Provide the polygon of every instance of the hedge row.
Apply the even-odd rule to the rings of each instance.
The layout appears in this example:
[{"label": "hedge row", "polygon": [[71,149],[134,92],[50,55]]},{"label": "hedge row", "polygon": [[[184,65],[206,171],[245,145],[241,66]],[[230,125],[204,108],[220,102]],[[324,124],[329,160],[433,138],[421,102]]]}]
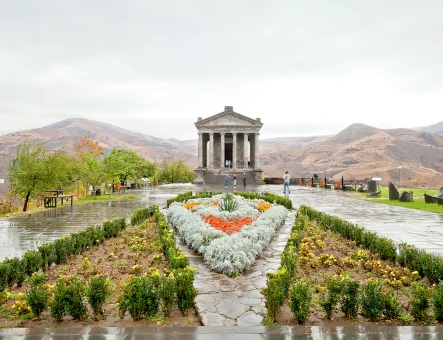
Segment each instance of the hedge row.
[{"label": "hedge row", "polygon": [[292,202],[290,199],[274,194],[266,192],[262,193],[240,192],[234,192],[235,195],[238,195],[248,199],[262,199],[268,202],[273,204],[277,204],[281,205],[290,210],[292,209]]},{"label": "hedge row", "polygon": [[423,250],[420,250],[411,245],[404,243],[397,244],[392,240],[379,236],[375,233],[366,231],[364,228],[339,218],[318,211],[306,206],[301,206],[300,211],[304,212],[309,218],[349,239],[379,255],[381,259],[390,260],[413,271],[417,271],[422,277],[427,277],[430,282],[437,284],[443,279],[443,258],[438,255],[430,254]]},{"label": "hedge row", "polygon": [[287,297],[288,296],[289,288],[293,280],[297,263],[297,254],[302,238],[302,233],[309,220],[303,214],[297,213],[296,220],[292,228],[286,245],[281,255],[281,265],[276,273],[267,273],[267,287],[261,290],[261,292],[265,298],[265,303],[270,321],[275,322],[282,305]]},{"label": "hedge row", "polygon": [[20,287],[25,279],[41,269],[45,272],[53,263],[57,264],[66,263],[70,256],[79,254],[90,247],[96,245],[101,244],[105,239],[117,236],[120,232],[126,228],[125,217],[111,221],[105,221],[102,226],[91,226],[81,231],[65,236],[50,243],[45,243],[36,250],[27,251],[20,259],[16,257],[11,259],[6,258],[0,265],[0,291],[3,291],[7,286],[11,287],[15,284]]},{"label": "hedge row", "polygon": [[191,190],[182,194],[179,194],[175,197],[168,200],[167,201],[167,208],[174,202],[182,202],[186,201],[190,199],[199,198],[205,198],[214,196],[214,195],[222,193],[221,191],[213,192],[204,192],[196,193],[194,196]]}]

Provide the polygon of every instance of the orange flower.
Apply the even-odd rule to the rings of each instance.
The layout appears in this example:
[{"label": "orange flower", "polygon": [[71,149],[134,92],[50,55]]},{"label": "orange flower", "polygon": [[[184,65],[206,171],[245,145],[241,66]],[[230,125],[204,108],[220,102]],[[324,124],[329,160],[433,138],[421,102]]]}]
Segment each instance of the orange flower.
[{"label": "orange flower", "polygon": [[271,209],[272,204],[268,203],[258,203],[258,210],[261,212],[268,210],[270,207]]},{"label": "orange flower", "polygon": [[186,203],[184,206],[186,209],[191,210],[195,207],[200,205],[200,203],[196,202],[194,203]]},{"label": "orange flower", "polygon": [[230,220],[226,220],[222,218],[216,217],[212,215],[200,217],[213,228],[224,232],[229,235],[233,234],[240,231],[245,226],[252,224],[256,219],[255,217],[237,217]]}]

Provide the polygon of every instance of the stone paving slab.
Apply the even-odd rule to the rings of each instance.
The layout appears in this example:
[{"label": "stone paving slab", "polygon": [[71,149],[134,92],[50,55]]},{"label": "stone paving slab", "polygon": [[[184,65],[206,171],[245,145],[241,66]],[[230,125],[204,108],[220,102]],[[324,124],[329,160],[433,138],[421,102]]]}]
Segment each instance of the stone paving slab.
[{"label": "stone paving slab", "polygon": [[443,326],[405,326],[401,327],[391,326],[298,326],[288,327],[282,326],[266,327],[260,326],[202,327],[139,327],[115,328],[107,327],[85,328],[58,328],[48,329],[40,328],[28,329],[24,328],[0,329],[0,339],[74,339],[140,339],[195,340],[208,339],[212,340],[225,339],[239,340],[244,339],[265,339],[269,340],[296,339],[394,339],[402,340],[407,339],[443,339]]},{"label": "stone paving slab", "polygon": [[266,286],[266,272],[276,272],[280,265],[280,256],[295,220],[295,211],[289,211],[286,221],[276,232],[268,246],[257,258],[255,264],[235,278],[231,278],[223,274],[215,273],[205,264],[201,255],[189,249],[179,236],[175,233],[177,245],[186,255],[190,256],[190,266],[196,268],[194,286],[199,291],[196,300],[196,309],[203,326],[254,326],[261,325],[266,312],[264,304],[264,297],[259,291]]}]

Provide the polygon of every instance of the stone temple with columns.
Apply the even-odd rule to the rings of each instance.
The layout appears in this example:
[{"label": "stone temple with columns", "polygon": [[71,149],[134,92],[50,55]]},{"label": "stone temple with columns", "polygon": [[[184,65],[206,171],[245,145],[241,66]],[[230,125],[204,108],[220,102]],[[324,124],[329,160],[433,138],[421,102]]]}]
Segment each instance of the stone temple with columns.
[{"label": "stone temple with columns", "polygon": [[[225,106],[224,111],[204,119],[199,116],[195,125],[198,130],[198,166],[195,170],[196,176],[195,184],[224,184],[226,172],[230,174],[231,180],[230,179],[231,186],[234,173],[237,177],[237,186],[242,188],[243,184],[242,179],[245,172],[247,179],[247,185],[253,185],[262,184],[262,171],[259,166],[259,132],[263,124],[259,118],[252,119],[233,111],[233,106]],[[226,161],[230,161],[231,167],[226,166]]]}]

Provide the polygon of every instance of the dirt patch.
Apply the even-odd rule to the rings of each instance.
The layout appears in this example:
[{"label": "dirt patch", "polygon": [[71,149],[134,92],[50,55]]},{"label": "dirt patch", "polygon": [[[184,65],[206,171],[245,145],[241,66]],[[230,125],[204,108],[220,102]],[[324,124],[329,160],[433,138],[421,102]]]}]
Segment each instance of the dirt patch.
[{"label": "dirt patch", "polygon": [[67,263],[53,266],[46,272],[47,278],[46,283],[52,285],[58,277],[76,275],[81,279],[86,280],[95,275],[103,275],[112,281],[113,289],[112,296],[104,306],[105,318],[97,321],[92,318],[92,310],[88,310],[88,319],[81,321],[74,321],[69,317],[65,317],[62,322],[58,322],[50,317],[49,310],[44,311],[39,321],[35,318],[29,319],[30,315],[26,314],[21,316],[16,313],[12,307],[17,300],[17,294],[22,293],[29,289],[29,285],[25,282],[22,287],[15,287],[7,289],[11,294],[7,301],[1,306],[0,327],[52,328],[57,327],[69,328],[82,327],[115,327],[166,326],[192,326],[201,325],[194,309],[190,311],[188,316],[182,316],[178,308],[174,309],[170,317],[166,319],[160,315],[150,320],[133,321],[127,312],[123,319],[120,318],[116,304],[119,293],[125,281],[131,273],[145,273],[157,268],[161,273],[168,272],[168,264],[163,255],[160,242],[158,238],[158,227],[153,219],[150,219],[138,227],[129,227],[118,237],[106,240],[98,246],[92,247],[80,255],[72,257]]}]

